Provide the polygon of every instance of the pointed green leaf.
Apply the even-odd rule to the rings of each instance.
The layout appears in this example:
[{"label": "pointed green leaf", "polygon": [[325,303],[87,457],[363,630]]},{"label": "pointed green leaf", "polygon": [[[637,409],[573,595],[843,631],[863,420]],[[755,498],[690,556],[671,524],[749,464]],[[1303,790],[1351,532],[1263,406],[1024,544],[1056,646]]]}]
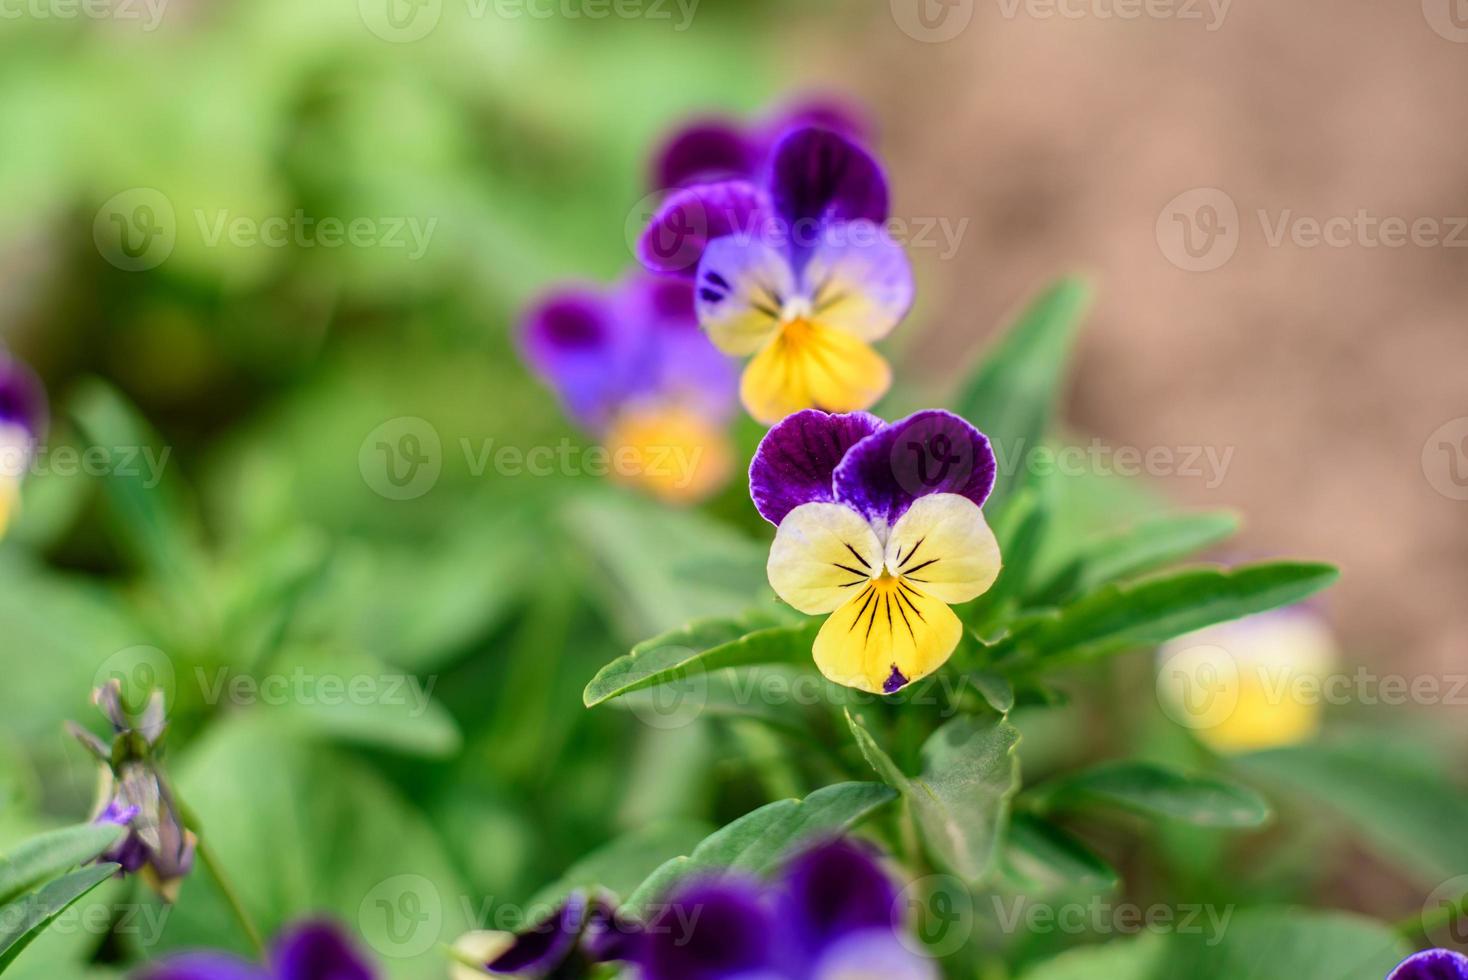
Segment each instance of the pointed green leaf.
[{"label": "pointed green leaf", "polygon": [[1029,454],[1042,443],[1059,399],[1060,387],[1071,347],[1090,302],[1090,287],[1079,278],[1066,278],[1049,287],[1028,306],[991,351],[987,352],[977,370],[956,398],[955,411],[988,435],[998,458],[999,470],[988,507],[996,511],[1024,481]]},{"label": "pointed green leaf", "polygon": [[694,876],[727,871],[764,875],[775,869],[785,858],[811,838],[840,833],[897,797],[891,788],[880,784],[854,782],[832,785],[813,792],[803,800],[786,799],[766,805],[729,824],[703,840],[689,855],[671,859],[651,874],[628,899],[621,909],[635,918],[677,884]]},{"label": "pointed green leaf", "polygon": [[0,859],[0,904],[10,901],[44,881],[76,867],[99,856],[122,836],[124,829],[120,825],[87,823],[45,833],[25,841],[14,848],[10,854]]},{"label": "pointed green leaf", "polygon": [[1128,761],[1105,764],[1043,784],[1029,798],[1035,809],[1044,812],[1087,810],[1100,807],[1119,809],[1150,817],[1176,820],[1201,826],[1227,828],[1250,828],[1265,824],[1272,814],[1269,804],[1252,789],[1214,777],[1187,774],[1148,762]]},{"label": "pointed green leaf", "polygon": [[929,852],[940,865],[971,883],[983,880],[994,866],[1010,800],[1019,787],[1019,766],[1015,751],[1020,735],[1003,717],[955,718],[936,731],[922,748],[922,774],[908,778],[870,734],[863,723],[848,711],[846,719],[864,756],[881,778],[905,797]]},{"label": "pointed green leaf", "polygon": [[823,623],[808,620],[796,625],[776,625],[787,621],[775,613],[762,611],[731,619],[714,619],[698,621],[640,643],[628,654],[606,665],[592,680],[584,692],[584,705],[593,707],[615,697],[701,672],[727,667],[783,663],[809,663],[815,636]]},{"label": "pointed green leaf", "polygon": [[1169,515],[1141,522],[1130,528],[1102,536],[1087,543],[1034,593],[1033,605],[1060,605],[1110,582],[1161,568],[1228,539],[1238,531],[1238,517],[1227,510],[1187,514]]},{"label": "pointed green leaf", "polygon": [[0,973],[8,968],[18,955],[33,940],[62,912],[115,873],[120,866],[111,862],[79,869],[52,881],[35,891],[0,908]]}]

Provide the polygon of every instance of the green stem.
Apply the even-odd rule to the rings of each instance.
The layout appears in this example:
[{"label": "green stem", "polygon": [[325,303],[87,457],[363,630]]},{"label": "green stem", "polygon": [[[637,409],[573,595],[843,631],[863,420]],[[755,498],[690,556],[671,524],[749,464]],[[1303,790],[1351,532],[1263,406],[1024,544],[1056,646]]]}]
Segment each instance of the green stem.
[{"label": "green stem", "polygon": [[219,887],[248,940],[263,961],[266,953],[260,932],[249,914],[245,909],[223,868],[212,848],[201,838],[197,845],[197,854]]}]

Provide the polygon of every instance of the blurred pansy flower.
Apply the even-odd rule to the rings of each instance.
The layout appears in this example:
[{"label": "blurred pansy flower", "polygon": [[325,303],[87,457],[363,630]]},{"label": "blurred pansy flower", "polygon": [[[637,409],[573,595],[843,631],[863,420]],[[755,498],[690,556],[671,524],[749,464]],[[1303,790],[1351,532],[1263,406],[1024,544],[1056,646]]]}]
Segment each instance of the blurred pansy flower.
[{"label": "blurred pansy flower", "polygon": [[138,980],[373,980],[377,973],[344,931],[334,923],[323,921],[307,921],[288,927],[272,945],[267,964],[257,964],[227,953],[212,951],[195,951],[175,954],[138,972]]},{"label": "blurred pansy flower", "polygon": [[0,351],[0,536],[4,533],[18,506],[21,483],[29,467],[47,422],[47,406],[44,388],[33,372],[22,362]]},{"label": "blurred pansy flower", "polygon": [[641,942],[640,930],[634,925],[619,918],[607,900],[577,890],[548,916],[516,934],[512,942],[485,965],[485,970],[492,975],[537,979],[571,980],[591,975],[594,964],[629,959],[636,943]]},{"label": "blurred pansy flower", "polygon": [[867,413],[839,415],[806,409],[770,429],[757,450],[750,468],[750,494],[759,513],[778,528],[768,561],[768,579],[780,598],[805,614],[831,614],[815,639],[813,654],[819,670],[833,682],[873,693],[891,694],[939,669],[956,648],[964,628],[949,606],[971,600],[991,588],[1002,566],[998,545],[980,510],[995,480],[996,464],[988,439],[965,420],[945,411],[922,411],[890,425]]},{"label": "blurred pansy flower", "polygon": [[159,757],[165,726],[163,695],[155,690],[142,713],[134,720],[123,705],[120,682],[114,679],[94,691],[93,699],[113,727],[114,735],[110,743],[75,724],[69,726],[74,735],[101,763],[100,803],[94,821],[117,824],[128,828],[128,833],[98,860],[119,863],[122,873],[141,873],[150,886],[168,901],[174,901],[182,880],[193,867],[197,837],[185,827],[178,805],[162,773]]},{"label": "blurred pansy flower", "polygon": [[865,141],[871,128],[855,108],[833,98],[811,97],[794,102],[762,119],[747,123],[724,116],[711,115],[692,119],[673,130],[653,154],[651,184],[656,190],[671,190],[693,184],[740,178],[756,180],[780,137],[792,128],[815,127],[833,131],[853,140]]},{"label": "blurred pansy flower", "polygon": [[1431,949],[1414,954],[1396,967],[1386,980],[1468,980],[1468,958],[1456,952],[1444,949]]},{"label": "blurred pansy flower", "polygon": [[543,296],[526,314],[521,333],[523,353],[530,366],[558,395],[575,422],[605,444],[610,474],[675,502],[700,500],[721,487],[733,471],[733,453],[725,433],[736,400],[734,371],[697,327],[691,285],[685,280],[655,277],[639,271],[608,292],[584,285],[563,287]]},{"label": "blurred pansy flower", "polygon": [[648,924],[634,957],[644,980],[847,980],[872,976],[888,980],[935,980],[940,975],[932,961],[914,951],[918,944],[902,933],[897,888],[869,851],[856,843],[836,842],[815,847],[791,861],[773,884],[729,876],[688,884],[671,895]]},{"label": "blurred pansy flower", "polygon": [[1275,610],[1204,628],[1171,640],[1159,649],[1157,688],[1160,701],[1170,718],[1193,730],[1204,743],[1220,753],[1248,752],[1301,743],[1319,731],[1323,709],[1322,685],[1340,661],[1336,638],[1319,612],[1308,604]]},{"label": "blurred pansy flower", "polygon": [[889,364],[869,345],[889,334],[910,308],[914,291],[910,266],[903,249],[882,226],[888,216],[888,183],[877,161],[860,145],[829,129],[807,127],[790,130],[776,145],[760,182],[738,179],[691,185],[669,195],[658,208],[638,243],[638,258],[652,271],[693,277],[698,319],[716,346],[731,357],[750,357],[740,384],[741,399],[752,417],[769,425],[804,407],[843,412],[869,408],[886,392],[892,379]]}]

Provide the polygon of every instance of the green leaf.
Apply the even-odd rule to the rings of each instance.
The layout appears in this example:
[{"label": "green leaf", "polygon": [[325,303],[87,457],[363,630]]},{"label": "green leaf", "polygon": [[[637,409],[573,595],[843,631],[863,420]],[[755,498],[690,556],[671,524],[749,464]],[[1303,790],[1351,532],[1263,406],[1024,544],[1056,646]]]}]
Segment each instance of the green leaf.
[{"label": "green leaf", "polygon": [[1077,810],[1105,807],[1121,809],[1145,816],[1176,820],[1208,827],[1247,828],[1263,825],[1272,816],[1268,803],[1251,789],[1218,778],[1187,774],[1148,762],[1125,761],[1106,764],[1046,783],[1035,790],[1029,799],[1040,812]]},{"label": "green leaf", "polygon": [[617,899],[629,896],[660,867],[672,860],[695,849],[714,829],[702,821],[673,821],[635,830],[612,841],[576,862],[559,880],[541,890],[526,906],[533,912],[558,906],[571,892],[580,889],[594,889],[609,892]]},{"label": "green leaf", "polygon": [[99,856],[122,836],[124,830],[120,825],[87,823],[65,828],[36,836],[16,846],[9,855],[0,859],[0,903],[7,902],[47,880]]},{"label": "green leaf", "polygon": [[1033,605],[1061,605],[1110,582],[1160,568],[1228,539],[1238,531],[1238,517],[1227,510],[1188,514],[1170,515],[1144,521],[1130,528],[1102,536],[1087,543],[1034,593]]},{"label": "green leaf", "polygon": [[822,623],[808,620],[798,625],[777,625],[783,618],[769,612],[758,610],[735,619],[705,619],[642,642],[628,654],[609,663],[597,673],[584,691],[584,704],[589,708],[627,693],[718,668],[779,663],[799,663],[809,661],[812,646]]},{"label": "green leaf", "polygon": [[1059,389],[1071,347],[1090,302],[1091,288],[1080,278],[1066,278],[1049,287],[1027,307],[994,348],[986,353],[979,367],[957,397],[954,410],[984,432],[992,442],[999,464],[995,487],[986,506],[997,511],[1025,479],[1027,457],[1044,439],[1059,399]]},{"label": "green leaf", "polygon": [[1021,814],[1013,817],[1006,832],[1003,868],[1005,879],[1026,893],[1053,891],[1071,888],[1083,888],[1096,891],[1113,889],[1119,881],[1116,871],[1068,833],[1052,824],[1029,815]]},{"label": "green leaf", "polygon": [[0,973],[7,969],[22,950],[62,912],[114,874],[120,866],[111,862],[79,869],[50,882],[39,889],[0,909]]},{"label": "green leaf", "polygon": [[1184,931],[1178,918],[1171,933],[1151,933],[1067,952],[1021,974],[1021,980],[1156,980],[1330,980],[1381,980],[1410,950],[1383,924],[1353,914],[1260,908],[1233,913],[1233,907],[1206,906]]},{"label": "green leaf", "polygon": [[703,840],[689,855],[672,859],[658,868],[637,888],[621,908],[635,918],[677,884],[693,876],[729,871],[761,875],[769,873],[808,839],[842,832],[897,797],[891,788],[877,783],[851,782],[824,787],[801,800],[787,799],[768,804],[729,824]]},{"label": "green leaf", "polygon": [[993,648],[996,659],[1017,651],[1023,660],[1045,659],[1047,665],[1087,661],[1130,648],[1158,644],[1196,629],[1300,601],[1334,583],[1339,573],[1333,566],[1317,563],[1271,562],[1232,569],[1196,568],[1160,575],[1130,584],[1106,586],[1058,612],[1028,617]]},{"label": "green leaf", "polygon": [[922,774],[912,778],[905,775],[869,733],[864,724],[848,711],[846,719],[864,756],[881,778],[905,797],[928,850],[939,865],[970,882],[982,881],[994,867],[1010,800],[1019,787],[1019,767],[1015,751],[1020,735],[1003,717],[957,717],[939,728],[922,747]]},{"label": "green leaf", "polygon": [[1013,685],[1005,678],[1000,675],[986,671],[977,671],[964,676],[979,693],[987,704],[999,714],[1006,714],[1014,707],[1016,694]]},{"label": "green leaf", "polygon": [[1369,734],[1324,742],[1279,748],[1237,758],[1238,765],[1250,774],[1313,799],[1346,820],[1370,845],[1390,859],[1403,864],[1427,884],[1460,874],[1468,867],[1468,796],[1430,762],[1421,761]]}]

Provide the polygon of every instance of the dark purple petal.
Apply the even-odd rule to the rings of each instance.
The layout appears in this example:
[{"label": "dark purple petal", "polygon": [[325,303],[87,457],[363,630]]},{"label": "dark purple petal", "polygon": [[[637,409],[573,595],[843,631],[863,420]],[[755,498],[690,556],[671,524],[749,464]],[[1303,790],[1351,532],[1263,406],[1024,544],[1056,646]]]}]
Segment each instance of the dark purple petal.
[{"label": "dark purple petal", "polygon": [[137,975],[138,980],[270,980],[270,975],[264,968],[229,954],[201,951],[178,954],[142,968]]},{"label": "dark purple petal", "polygon": [[373,980],[374,970],[345,932],[333,922],[302,922],[281,935],[273,945],[271,958],[275,980]]},{"label": "dark purple petal", "polygon": [[727,880],[697,884],[681,889],[650,919],[637,956],[643,980],[719,980],[769,969],[775,964],[770,942],[776,927],[755,883]]},{"label": "dark purple petal", "polygon": [[867,848],[850,841],[836,841],[812,848],[790,862],[783,873],[782,917],[792,932],[799,947],[810,957],[847,934],[875,929],[892,933],[899,924],[893,921],[898,889]]},{"label": "dark purple petal", "polygon": [[558,394],[570,415],[583,425],[595,430],[603,428],[621,395],[622,381],[634,356],[633,339],[605,296],[587,287],[569,287],[548,294],[531,307],[523,323],[520,336],[524,355],[531,368]]},{"label": "dark purple petal", "polygon": [[769,211],[766,197],[756,186],[746,180],[734,180],[692,186],[673,193],[660,205],[637,244],[638,259],[651,271],[693,277],[708,242],[734,233],[757,238],[764,234]]},{"label": "dark purple petal", "polygon": [[512,946],[485,967],[492,973],[512,975],[525,974],[537,976],[546,974],[566,961],[575,949],[588,920],[590,907],[585,893],[576,892],[567,898],[564,904],[546,919],[518,933]]},{"label": "dark purple petal", "polygon": [[1446,949],[1432,949],[1417,953],[1401,963],[1389,976],[1386,980],[1468,980],[1468,957]]},{"label": "dark purple petal", "polygon": [[921,944],[914,940],[906,942],[890,929],[879,929],[847,935],[823,951],[807,975],[810,980],[844,980],[851,977],[880,977],[884,980],[939,980],[940,974],[935,963],[919,952]]},{"label": "dark purple petal", "polygon": [[852,447],[833,474],[837,500],[851,506],[875,522],[893,525],[916,499],[934,493],[960,494],[981,507],[992,488],[996,471],[995,458],[987,438],[964,419],[946,411],[927,410],[897,421]]},{"label": "dark purple petal", "polygon": [[581,948],[593,962],[629,961],[637,957],[644,931],[639,924],[619,917],[609,904],[598,899],[592,905],[587,925],[581,939]]},{"label": "dark purple petal", "polygon": [[829,414],[813,408],[790,415],[770,429],[757,448],[750,467],[750,493],[757,510],[767,520],[777,526],[791,510],[805,503],[834,501],[833,474],[849,450],[859,442],[883,428],[882,421],[869,413]]},{"label": "dark purple petal", "polygon": [[5,353],[0,353],[0,427],[11,425],[19,427],[33,440],[39,440],[45,432],[48,416],[47,400],[43,385],[33,371],[21,361]]},{"label": "dark purple petal", "polygon": [[879,224],[888,217],[888,194],[886,180],[879,165],[867,151],[839,134],[818,128],[804,128],[792,131],[782,138],[774,150],[769,181],[771,198],[776,214],[787,223],[796,242],[814,241],[820,226],[830,222],[866,219]]},{"label": "dark purple petal", "polygon": [[707,118],[690,122],[679,129],[655,152],[653,162],[652,185],[655,190],[673,190],[693,183],[753,177],[765,151],[760,142],[750,137],[742,126],[733,121],[719,118]]}]

